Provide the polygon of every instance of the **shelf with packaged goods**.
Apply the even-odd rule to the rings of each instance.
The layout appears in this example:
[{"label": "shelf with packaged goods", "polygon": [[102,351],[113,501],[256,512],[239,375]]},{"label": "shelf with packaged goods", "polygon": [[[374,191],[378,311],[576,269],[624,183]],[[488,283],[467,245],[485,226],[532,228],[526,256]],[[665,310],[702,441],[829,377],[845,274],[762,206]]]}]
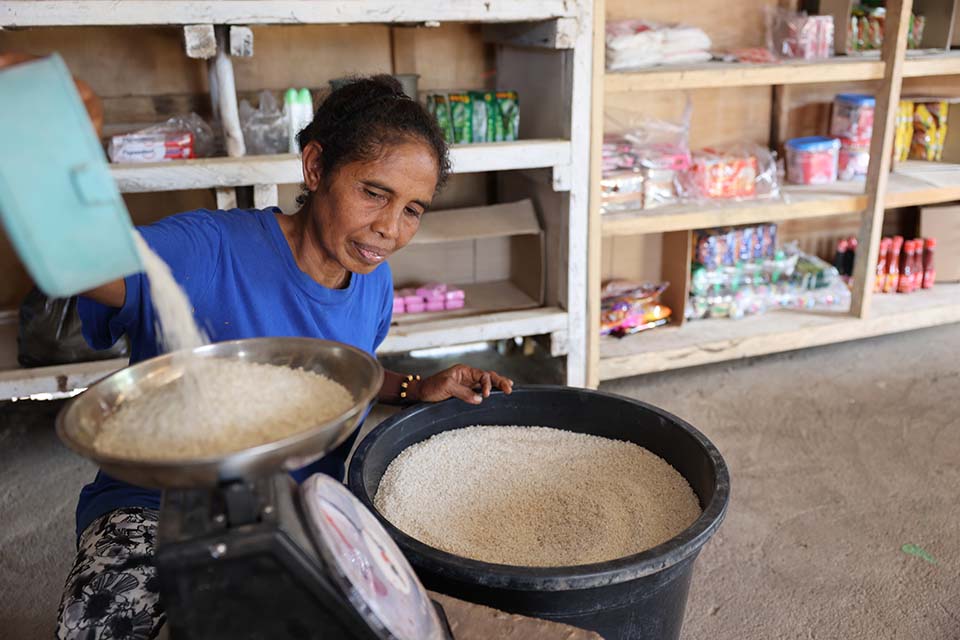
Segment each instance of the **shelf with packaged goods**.
[{"label": "shelf with packaged goods", "polygon": [[[557,307],[539,307],[537,302],[508,281],[463,285],[468,302],[464,308],[457,311],[410,315],[392,327],[378,353],[393,353],[491,340],[509,339],[518,336],[532,336],[546,334],[560,335],[568,331],[568,314]],[[21,368],[17,361],[17,321],[14,313],[0,319],[0,401],[43,394],[67,393],[84,388],[127,365],[127,359],[116,359],[32,368]],[[565,340],[556,340],[557,345],[565,344]]]},{"label": "shelf with packaged goods", "polygon": [[31,368],[22,368],[17,361],[17,343],[18,321],[16,312],[0,315],[0,401],[27,397],[40,394],[64,393],[84,388],[105,376],[127,365],[126,359],[114,359],[91,362]]},{"label": "shelf with packaged goods", "polygon": [[[640,91],[804,84],[816,84],[832,82],[849,82],[883,79],[884,63],[877,57],[842,56],[822,61],[793,60],[767,64],[732,62],[710,62],[693,65],[664,66],[636,71],[607,71],[604,80],[604,88],[607,93]],[[916,77],[960,74],[960,52],[910,52],[904,63],[904,77]]]},{"label": "shelf with packaged goods", "polygon": [[[515,308],[526,305],[537,305],[535,301],[508,281],[462,285],[466,295],[467,305],[461,310],[399,317],[377,353],[397,353],[436,347],[548,334],[561,334],[567,330],[568,320],[566,311],[555,307]],[[563,344],[564,340],[558,340],[556,344]]]},{"label": "shelf with packaged goods", "polygon": [[[296,153],[264,156],[225,157],[146,163],[110,164],[110,170],[121,192],[129,193],[246,186],[258,184],[295,184],[302,180],[301,160]],[[557,139],[538,139],[495,143],[483,143],[453,146],[450,153],[453,173],[466,173],[559,167],[565,167],[571,164],[571,145],[569,141]]]},{"label": "shelf with packaged goods", "polygon": [[940,284],[930,289],[903,295],[899,294],[874,296],[870,315],[862,320],[845,313],[821,313],[776,311],[740,320],[719,319],[688,322],[681,327],[665,327],[621,339],[601,338],[599,376],[604,380],[657,372],[794,350],[960,322],[960,284]]},{"label": "shelf with packaged goods", "polygon": [[[526,199],[515,202],[469,208],[430,212],[422,218],[419,231],[408,247],[390,262],[397,286],[423,282],[439,273],[464,292],[465,306],[459,309],[415,314],[395,313],[389,335],[379,351],[389,353],[472,342],[566,332],[567,313],[557,308],[544,307],[545,261],[542,232],[532,200]],[[567,340],[554,340],[554,355],[560,355]]]},{"label": "shelf with packaged goods", "polygon": [[512,0],[468,0],[424,2],[399,2],[392,0],[343,1],[339,0],[266,0],[259,2],[248,0],[219,0],[215,2],[125,0],[106,2],[78,2],[74,0],[7,0],[0,5],[0,27],[176,25],[207,24],[314,24],[462,22],[514,22],[576,17],[578,9],[577,3],[566,0],[542,0],[519,2]]},{"label": "shelf with packaged goods", "polygon": [[[838,182],[830,185],[805,186],[789,185],[784,187],[782,199],[670,206],[648,210],[611,213],[602,216],[602,232],[604,236],[630,235],[818,217],[855,213],[864,209],[867,204],[863,182]],[[960,199],[960,164],[908,161],[900,164],[890,177],[887,190],[886,208],[893,208],[941,203]]]}]

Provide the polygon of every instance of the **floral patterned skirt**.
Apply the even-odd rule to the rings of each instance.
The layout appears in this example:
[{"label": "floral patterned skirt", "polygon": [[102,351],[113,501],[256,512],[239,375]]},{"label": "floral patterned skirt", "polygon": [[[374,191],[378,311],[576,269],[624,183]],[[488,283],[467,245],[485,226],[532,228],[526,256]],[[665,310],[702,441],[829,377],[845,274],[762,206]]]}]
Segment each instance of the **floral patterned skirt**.
[{"label": "floral patterned skirt", "polygon": [[57,638],[75,640],[148,640],[156,637],[165,619],[159,600],[159,586],[153,558],[158,522],[157,510],[141,508],[123,508],[104,515],[88,526],[81,536],[74,565],[67,579],[58,614]]}]

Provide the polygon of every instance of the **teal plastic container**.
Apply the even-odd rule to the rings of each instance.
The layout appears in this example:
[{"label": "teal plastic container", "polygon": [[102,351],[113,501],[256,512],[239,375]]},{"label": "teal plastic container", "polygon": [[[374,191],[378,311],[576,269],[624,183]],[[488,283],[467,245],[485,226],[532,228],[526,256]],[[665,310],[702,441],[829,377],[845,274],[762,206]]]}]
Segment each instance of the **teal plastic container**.
[{"label": "teal plastic container", "polygon": [[0,70],[0,137],[3,147],[0,157],[0,218],[15,249],[39,288],[51,297],[68,297],[142,270],[133,235],[134,229],[127,210],[109,170],[104,153],[70,74],[60,55],[56,55]]}]

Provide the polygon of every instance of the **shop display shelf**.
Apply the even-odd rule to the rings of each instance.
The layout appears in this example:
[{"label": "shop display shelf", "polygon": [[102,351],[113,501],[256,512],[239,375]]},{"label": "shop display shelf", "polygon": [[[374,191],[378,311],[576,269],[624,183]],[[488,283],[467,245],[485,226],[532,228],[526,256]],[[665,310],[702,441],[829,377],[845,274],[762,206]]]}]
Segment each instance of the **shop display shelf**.
[{"label": "shop display shelf", "polygon": [[[711,62],[692,65],[664,66],[635,71],[607,72],[604,79],[604,90],[609,93],[640,91],[690,89],[801,84],[817,84],[829,82],[849,82],[883,79],[884,67],[878,56],[839,56],[828,60],[818,61],[793,60],[769,64],[730,62]],[[916,77],[960,74],[960,52],[925,52],[910,52],[904,63],[903,77]]]},{"label": "shop display shelf", "polygon": [[[297,154],[279,154],[266,156],[224,157],[149,163],[110,164],[111,172],[121,191],[126,193],[233,187],[260,184],[295,184],[302,180],[301,162]],[[451,146],[452,169],[454,173],[467,173],[569,166],[571,162],[571,142],[560,139],[537,139],[506,142]]]},{"label": "shop display shelf", "polygon": [[18,325],[16,312],[7,312],[0,315],[0,401],[28,397],[33,395],[65,393],[84,388],[101,378],[127,365],[126,359],[114,359],[101,361],[32,368],[21,368],[17,361],[17,337]]},{"label": "shop display shelf", "polygon": [[[509,281],[459,285],[466,293],[466,305],[462,310],[395,316],[395,323],[377,353],[397,353],[429,348],[544,334],[561,334],[567,330],[568,320],[566,311],[556,307],[540,307],[537,302]],[[564,344],[566,340],[553,340],[558,345]],[[566,355],[555,350],[554,355]]]},{"label": "shop display shelf", "polygon": [[[507,339],[517,336],[552,334],[557,337],[567,331],[568,317],[567,312],[555,307],[538,307],[535,301],[509,282],[494,282],[463,286],[468,302],[463,310],[406,316],[393,327],[378,353],[394,353],[481,341]],[[127,359],[118,359],[34,368],[21,368],[17,362],[17,325],[15,315],[0,317],[0,401],[46,394],[68,393],[85,387],[127,365]],[[565,340],[554,340],[555,344],[562,345]]]},{"label": "shop display shelf", "polygon": [[215,2],[123,0],[107,2],[77,2],[73,0],[7,0],[0,4],[0,26],[8,27],[230,24],[304,24],[388,23],[479,22],[502,22],[544,20],[577,16],[577,3],[566,0],[538,0],[534,2],[517,2],[513,0],[468,0],[424,2],[398,2],[391,0],[344,1],[340,0],[269,0],[258,2],[247,0],[219,0]]},{"label": "shop display shelf", "polygon": [[[867,205],[863,182],[838,182],[830,185],[806,186],[788,185],[783,188],[783,199],[668,206],[659,209],[613,213],[602,215],[602,232],[604,236],[613,236],[652,233],[849,214],[864,210]],[[960,164],[907,161],[899,165],[889,178],[885,204],[887,208],[893,208],[934,204],[960,199]]]},{"label": "shop display shelf", "polygon": [[692,321],[680,327],[665,327],[622,339],[601,338],[599,376],[604,380],[765,355],[953,323],[960,322],[960,284],[938,284],[934,288],[908,294],[874,295],[869,316],[859,319],[842,312],[819,312],[776,311],[739,320],[720,319]]}]

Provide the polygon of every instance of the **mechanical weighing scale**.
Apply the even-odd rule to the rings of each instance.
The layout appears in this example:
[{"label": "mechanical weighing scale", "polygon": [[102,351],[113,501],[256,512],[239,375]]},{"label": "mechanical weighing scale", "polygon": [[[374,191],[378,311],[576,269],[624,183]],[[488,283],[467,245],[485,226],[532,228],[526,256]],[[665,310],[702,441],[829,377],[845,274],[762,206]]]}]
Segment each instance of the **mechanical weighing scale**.
[{"label": "mechanical weighing scale", "polygon": [[[317,473],[297,488],[285,470],[300,467],[340,444],[360,423],[382,382],[382,368],[370,355],[344,344],[306,338],[263,338],[220,343],[146,360],[105,378],[72,401],[57,418],[58,435],[70,448],[98,463],[105,473],[137,485],[164,489],[155,559],[171,639],[268,638],[379,640],[452,640],[442,608],[432,602],[405,558],[375,517],[340,482]],[[343,384],[353,395],[356,403],[346,414],[285,439],[221,456],[198,459],[147,462],[106,456],[93,450],[92,443],[105,418],[136,396],[179,379],[191,358],[228,358],[304,369],[321,373]]]}]

